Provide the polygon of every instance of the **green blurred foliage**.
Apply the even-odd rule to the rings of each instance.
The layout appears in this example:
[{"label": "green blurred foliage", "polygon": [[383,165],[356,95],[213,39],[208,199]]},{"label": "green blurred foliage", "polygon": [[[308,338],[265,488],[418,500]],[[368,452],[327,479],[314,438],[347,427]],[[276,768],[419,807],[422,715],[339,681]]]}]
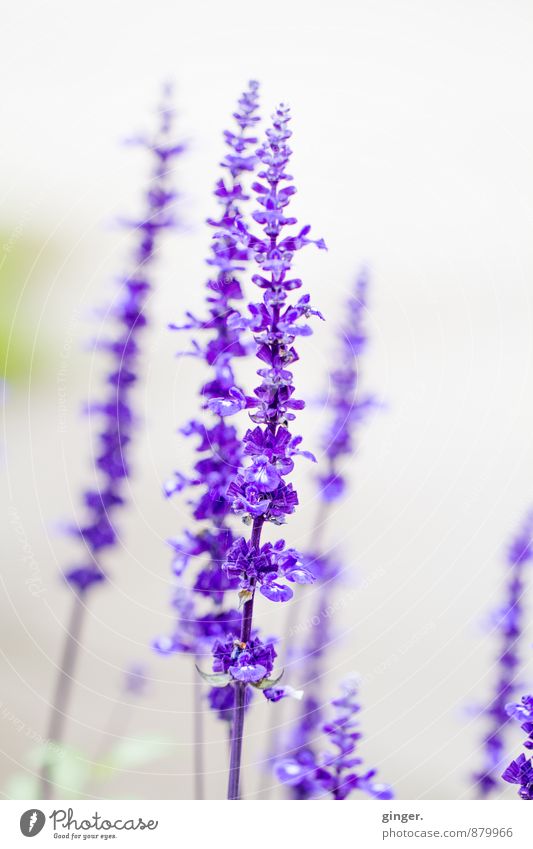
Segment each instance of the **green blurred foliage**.
[{"label": "green blurred foliage", "polygon": [[45,764],[50,768],[51,781],[57,786],[57,797],[68,799],[76,799],[95,792],[100,795],[99,788],[120,772],[134,771],[169,754],[173,749],[173,740],[149,735],[136,738],[121,738],[95,763],[90,755],[71,746],[52,746],[40,745],[32,748],[28,754],[28,771],[14,773],[7,781],[4,790],[4,797],[11,799],[36,799],[40,797],[39,772]]},{"label": "green blurred foliage", "polygon": [[16,226],[10,231],[7,227],[0,230],[0,376],[5,378],[12,384],[26,381],[32,372],[32,377],[41,373],[44,362],[42,346],[34,346],[33,312],[38,292],[38,283],[43,281],[45,273],[50,264],[52,247],[47,246],[46,251],[42,250],[43,241],[34,234],[20,233]]}]

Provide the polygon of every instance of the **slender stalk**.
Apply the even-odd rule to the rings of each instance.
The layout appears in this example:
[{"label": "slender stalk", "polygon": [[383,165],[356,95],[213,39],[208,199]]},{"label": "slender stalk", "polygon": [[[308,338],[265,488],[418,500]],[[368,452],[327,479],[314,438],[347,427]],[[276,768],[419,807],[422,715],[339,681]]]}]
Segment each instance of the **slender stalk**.
[{"label": "slender stalk", "polygon": [[[256,153],[264,168],[257,175],[266,182],[253,184],[260,208],[253,213],[254,220],[262,225],[264,239],[255,237],[241,220],[235,230],[237,242],[243,241],[266,277],[255,275],[251,278],[264,292],[261,302],[249,305],[253,318],[250,324],[261,366],[257,373],[263,379],[254,391],[257,401],[247,398],[244,407],[258,408],[249,418],[260,427],[247,431],[244,437],[244,456],[250,456],[250,463],[238,473],[228,490],[232,495],[232,505],[236,512],[255,517],[249,541],[242,539],[237,542],[236,560],[228,559],[229,568],[240,573],[241,598],[248,597],[243,607],[240,641],[235,641],[231,661],[244,657],[252,632],[254,595],[258,585],[261,593],[272,601],[287,601],[294,595],[290,588],[273,580],[276,576],[300,583],[312,582],[314,576],[301,566],[298,577],[289,564],[281,559],[285,543],[280,540],[262,555],[260,545],[262,527],[266,520],[281,525],[285,515],[293,512],[298,502],[297,493],[284,479],[293,469],[292,455],[300,453],[296,448],[302,438],[292,436],[288,425],[295,417],[292,410],[302,409],[305,402],[294,397],[293,374],[288,368],[299,358],[293,346],[295,336],[309,332],[295,327],[299,320],[321,315],[311,307],[309,295],[304,295],[295,303],[287,303],[288,292],[303,285],[299,279],[288,279],[294,252],[311,243],[325,249],[324,241],[307,239],[310,228],[305,226],[298,234],[280,239],[285,226],[297,224],[297,220],[284,211],[296,187],[289,185],[279,188],[279,184],[293,181],[285,169],[292,154],[287,142],[291,135],[289,109],[282,104],[275,112],[272,126],[266,133],[266,140]],[[228,793],[228,799],[239,799],[246,687],[255,672],[253,668],[236,668],[229,665],[235,693]],[[231,392],[223,401],[231,411],[238,395]],[[244,548],[245,562],[240,562],[237,551]]]},{"label": "slender stalk", "polygon": [[195,682],[193,689],[194,689],[194,795],[196,800],[202,800],[205,798],[204,777],[205,773],[204,754],[204,719],[203,710],[202,687],[201,683]]},{"label": "slender stalk", "polygon": [[[240,780],[242,753],[242,746],[244,727],[245,703],[245,692],[246,684],[235,682],[235,698],[232,727],[228,789],[228,800],[240,800]],[[240,638],[242,643],[247,643],[250,639],[252,627],[255,592],[253,592],[252,597],[244,603]],[[251,543],[259,550],[262,527],[264,523],[263,517],[255,517],[251,537]]]},{"label": "slender stalk", "polygon": [[[322,549],[322,542],[330,514],[330,505],[319,500],[310,540],[310,550],[320,554]],[[270,721],[267,733],[267,748],[265,761],[267,765],[272,755],[276,751],[279,731],[283,726],[283,719],[285,712],[284,699],[277,705],[277,710],[270,713]],[[288,660],[288,650],[295,627],[297,612],[305,605],[305,598],[300,606],[294,602],[289,606],[285,620],[284,636],[281,642],[283,652],[282,659],[282,667],[285,667]],[[258,794],[263,799],[269,799],[274,788],[272,781],[268,779],[268,769],[263,769],[260,775]]]},{"label": "slender stalk", "polygon": [[245,708],[245,691],[246,685],[240,682],[235,684],[235,701],[230,754],[230,764],[228,790],[228,800],[240,800],[240,777]]},{"label": "slender stalk", "polygon": [[[76,592],[65,638],[61,660],[59,665],[54,694],[50,707],[48,730],[46,737],[47,743],[51,742],[61,745],[63,742],[65,727],[74,679],[73,677],[79,654],[81,633],[85,618],[86,606],[84,599],[84,591]],[[45,761],[42,767],[40,777],[40,795],[42,799],[49,799],[53,798],[54,785],[49,762]]]}]

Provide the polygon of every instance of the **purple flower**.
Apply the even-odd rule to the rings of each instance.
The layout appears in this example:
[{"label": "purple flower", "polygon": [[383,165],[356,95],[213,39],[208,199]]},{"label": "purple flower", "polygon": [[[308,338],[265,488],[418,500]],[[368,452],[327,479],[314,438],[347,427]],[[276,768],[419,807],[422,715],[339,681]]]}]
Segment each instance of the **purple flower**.
[{"label": "purple flower", "polygon": [[[141,218],[130,223],[135,241],[129,269],[119,280],[119,291],[110,312],[114,324],[108,336],[99,346],[107,355],[111,363],[100,398],[87,406],[92,419],[99,422],[91,457],[95,479],[83,494],[84,515],[69,528],[69,532],[80,541],[82,550],[80,561],[69,568],[63,575],[75,592],[70,628],[67,633],[46,737],[62,743],[73,679],[72,675],[79,648],[79,638],[86,606],[79,598],[106,578],[101,562],[103,552],[118,542],[115,515],[125,504],[126,479],[130,476],[130,455],[136,421],[133,410],[132,393],[137,381],[143,327],[147,324],[146,305],[151,292],[151,268],[156,259],[162,234],[177,225],[173,211],[177,195],[172,186],[172,160],[183,152],[184,146],[173,140],[173,112],[169,105],[170,91],[167,87],[159,114],[159,127],[154,136],[140,141],[150,154],[154,164]],[[41,795],[50,799],[52,789],[50,766],[45,763],[41,772]]]},{"label": "purple flower", "polygon": [[268,701],[276,702],[288,697],[298,700],[301,700],[303,696],[303,690],[297,690],[289,686],[285,686],[283,687],[269,687],[263,690],[263,694]]},{"label": "purple flower", "polygon": [[161,636],[154,641],[153,646],[156,652],[162,655],[167,655],[178,652],[189,654],[199,658],[205,655],[210,655],[213,645],[217,640],[224,639],[228,633],[233,633],[239,629],[241,621],[241,615],[237,610],[231,609],[223,610],[215,606],[214,610],[203,615],[199,615],[194,592],[180,585],[175,592],[173,600],[173,607],[176,615],[175,630],[171,636]]},{"label": "purple flower", "polygon": [[375,781],[376,770],[362,771],[363,762],[357,751],[362,736],[355,716],[359,713],[360,707],[356,699],[357,685],[353,680],[348,680],[341,685],[342,696],[331,702],[334,712],[333,718],[321,727],[322,732],[325,736],[325,741],[331,748],[318,754],[311,746],[303,746],[290,756],[277,760],[275,764],[275,773],[279,781],[290,787],[292,798],[303,800],[321,796],[329,796],[336,800],[343,800],[356,790],[376,799],[393,799],[393,792],[391,786]]},{"label": "purple flower", "polygon": [[105,575],[95,563],[83,566],[76,567],[65,573],[65,577],[69,584],[75,588],[81,594],[90,587],[105,580]]},{"label": "purple flower", "polygon": [[506,782],[520,785],[519,795],[522,800],[533,800],[533,767],[532,758],[527,758],[522,752],[517,759],[512,761],[503,773],[502,777]]},{"label": "purple flower", "polygon": [[[283,579],[295,580],[296,571],[290,579],[284,560],[293,556],[283,548],[261,546],[261,533],[265,522],[282,523],[298,504],[297,494],[287,478],[293,467],[293,455],[299,452],[299,439],[294,438],[289,429],[297,411],[303,408],[304,402],[296,397],[291,366],[298,358],[294,345],[296,339],[311,332],[306,322],[312,316],[319,314],[306,295],[293,302],[290,292],[301,287],[301,281],[290,276],[294,254],[311,241],[308,226],[296,233],[284,231],[297,222],[285,212],[295,189],[286,168],[292,153],[287,143],[290,137],[288,108],[280,106],[273,117],[273,126],[267,130],[266,140],[256,153],[261,163],[257,181],[253,184],[258,206],[251,218],[262,227],[262,236],[256,235],[242,218],[238,217],[222,230],[231,244],[240,245],[245,255],[252,255],[260,272],[251,278],[262,293],[262,300],[248,304],[248,315],[236,308],[228,318],[228,326],[233,332],[238,328],[251,330],[260,367],[257,372],[261,382],[244,400],[251,419],[258,427],[248,430],[243,440],[244,460],[238,473],[229,484],[226,493],[233,510],[253,525],[249,539],[240,541],[230,548],[225,566],[226,572],[239,578],[240,598],[244,602],[240,642],[248,647],[252,632],[253,608],[256,587],[269,599],[283,601],[291,597],[292,592]],[[240,758],[244,716],[244,691],[248,682],[242,681],[236,684],[235,707],[230,764],[229,799],[239,797]],[[243,399],[231,385],[212,400],[218,409],[231,413],[236,397],[242,405]],[[320,239],[314,242],[320,248],[326,247]]]},{"label": "purple flower", "polygon": [[[186,476],[181,470],[174,471],[162,487],[167,498],[186,491],[190,493],[191,523],[182,535],[168,540],[173,552],[172,571],[181,581],[172,603],[177,614],[173,635],[156,639],[153,647],[162,654],[177,652],[189,653],[199,659],[216,645],[240,630],[241,614],[233,609],[223,610],[227,592],[237,587],[238,579],[221,568],[234,540],[233,533],[227,522],[231,509],[227,494],[228,487],[242,461],[242,444],[235,428],[227,418],[246,406],[247,401],[241,389],[235,385],[233,366],[235,360],[248,353],[242,338],[242,329],[231,321],[236,314],[235,304],[243,299],[239,276],[248,261],[248,253],[231,233],[241,213],[241,205],[249,199],[241,179],[256,166],[257,158],[251,151],[258,142],[253,130],[258,121],[258,83],[251,81],[233,115],[237,128],[224,134],[228,152],[221,164],[225,175],[215,183],[214,194],[220,210],[218,217],[207,222],[214,231],[208,260],[209,276],[206,282],[205,313],[200,317],[187,312],[185,323],[171,325],[171,329],[192,330],[195,336],[190,354],[207,365],[207,377],[200,389],[201,415],[181,428],[182,435],[196,440],[196,460],[192,473]],[[232,688],[212,688],[208,701],[220,718],[228,719],[226,700],[234,698]],[[238,675],[253,677],[254,673],[243,666]]]},{"label": "purple flower", "polygon": [[146,196],[144,213],[140,219],[130,223],[137,241],[132,257],[130,270],[119,279],[119,294],[111,310],[114,326],[108,337],[99,346],[111,356],[112,363],[101,400],[93,402],[89,407],[90,417],[102,422],[97,437],[94,462],[98,475],[96,483],[84,492],[86,518],[71,527],[70,532],[81,540],[84,550],[84,561],[89,555],[89,562],[72,568],[65,574],[66,580],[80,592],[103,580],[104,574],[99,565],[101,551],[116,544],[117,538],[114,515],[125,504],[124,481],[131,474],[129,457],[135,426],[131,395],[137,381],[141,331],[147,323],[146,306],[152,287],[150,281],[151,268],[156,257],[162,232],[177,226],[173,211],[177,196],[172,186],[172,160],[183,152],[184,146],[173,139],[173,112],[169,105],[170,90],[165,90],[165,99],[159,112],[160,124],[154,136],[141,141],[155,161],[152,176]]},{"label": "purple flower", "polygon": [[258,637],[252,637],[247,644],[236,638],[230,636],[223,640],[217,640],[213,646],[213,672],[218,673],[228,673],[233,680],[244,683],[251,683],[255,684],[269,678],[273,670],[276,653],[272,642],[265,643]]},{"label": "purple flower", "polygon": [[140,696],[145,692],[148,681],[145,667],[140,664],[134,664],[126,670],[124,684],[124,688],[126,692],[136,696]]},{"label": "purple flower", "polygon": [[525,695],[521,699],[520,703],[511,703],[506,705],[505,709],[508,716],[520,722],[533,722],[533,696],[529,695]]},{"label": "purple flower", "polygon": [[323,444],[328,470],[320,475],[321,497],[326,503],[338,500],[344,494],[345,480],[339,469],[339,462],[344,458],[356,453],[355,435],[357,428],[366,418],[371,410],[376,407],[375,397],[360,392],[359,358],[367,346],[367,335],[364,324],[367,307],[368,276],[363,270],[356,280],[354,295],[346,303],[346,316],[339,334],[338,364],[330,373],[330,386],[327,400],[328,408],[332,414],[332,421],[324,437]]},{"label": "purple flower", "polygon": [[312,583],[315,578],[303,563],[302,557],[295,549],[286,547],[283,538],[273,544],[269,542],[259,547],[253,542],[241,537],[234,542],[228,551],[224,567],[229,579],[239,579],[241,597],[253,593],[257,586],[263,595],[273,601],[288,601],[294,592],[283,582],[287,580],[294,583]]},{"label": "purple flower", "polygon": [[[527,758],[522,752],[517,759],[513,761],[502,774],[502,778],[507,782],[520,784],[519,795],[522,800],[533,800],[533,761],[531,757]],[[528,735],[523,745],[528,750],[533,750],[533,695],[524,695],[519,703],[511,703],[506,706],[507,715],[519,722],[521,729]]]},{"label": "purple flower", "polygon": [[507,561],[507,576],[505,584],[505,598],[503,606],[493,614],[493,624],[499,636],[499,646],[497,658],[497,672],[490,700],[481,714],[487,718],[488,729],[483,739],[483,765],[473,776],[481,796],[486,798],[499,788],[499,778],[506,753],[506,738],[510,715],[508,711],[510,701],[517,691],[517,672],[520,661],[520,639],[522,634],[524,615],[523,595],[525,590],[524,568],[533,558],[533,511],[527,515],[522,527],[509,546]]},{"label": "purple flower", "polygon": [[[315,576],[322,585],[318,596],[315,614],[312,618],[313,625],[303,646],[291,645],[291,660],[293,664],[299,659],[305,663],[304,697],[298,717],[290,731],[290,737],[282,747],[297,753],[306,752],[306,764],[315,752],[315,740],[323,719],[322,699],[318,690],[325,672],[324,668],[328,648],[331,643],[331,617],[323,615],[341,578],[342,563],[333,552],[323,553],[320,540],[327,521],[329,505],[347,492],[347,482],[338,469],[340,460],[356,452],[356,433],[374,404],[370,396],[362,396],[360,390],[360,370],[359,357],[366,346],[367,337],[364,327],[364,314],[366,309],[367,281],[366,274],[360,274],[356,282],[355,294],[346,305],[347,318],[338,336],[339,363],[330,375],[330,391],[327,400],[331,420],[323,440],[328,471],[318,476],[319,496],[318,511],[312,536],[313,549],[302,558],[303,567]],[[308,779],[298,792],[305,795]],[[276,760],[276,753],[270,752]]]}]

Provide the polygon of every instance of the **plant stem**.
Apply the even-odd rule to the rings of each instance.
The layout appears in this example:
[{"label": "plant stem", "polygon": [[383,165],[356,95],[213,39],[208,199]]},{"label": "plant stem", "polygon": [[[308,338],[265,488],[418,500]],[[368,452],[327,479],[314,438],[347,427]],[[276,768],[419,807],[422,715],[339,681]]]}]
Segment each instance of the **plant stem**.
[{"label": "plant stem", "polygon": [[[245,707],[245,694],[246,684],[239,682],[234,682],[235,696],[232,727],[228,792],[228,800],[240,800],[240,779]],[[255,592],[252,589],[252,597],[245,602],[243,610],[240,639],[242,643],[247,643],[251,635]],[[261,517],[255,517],[251,537],[251,543],[255,548],[259,549],[262,528],[265,520]]]},{"label": "plant stem", "polygon": [[[65,635],[62,654],[57,676],[54,694],[51,705],[46,744],[53,743],[61,745],[63,740],[70,699],[74,680],[73,675],[79,654],[81,632],[85,617],[86,608],[83,592],[76,592],[69,622]],[[53,799],[54,784],[51,775],[50,764],[45,760],[40,773],[41,799]]]},{"label": "plant stem", "polygon": [[242,745],[244,725],[245,703],[245,691],[246,685],[238,681],[235,685],[235,699],[231,743],[229,780],[228,787],[228,800],[240,800],[240,772],[242,752]]},{"label": "plant stem", "polygon": [[205,799],[204,780],[205,769],[204,766],[204,722],[202,692],[202,685],[195,681],[194,688],[194,793],[196,801]]},{"label": "plant stem", "polygon": [[[277,711],[270,712],[270,722],[267,733],[267,749],[265,759],[265,767],[261,775],[258,791],[259,796],[263,799],[269,799],[273,788],[272,780],[268,780],[268,765],[278,746],[278,738],[283,727],[283,716],[285,712],[285,707],[283,699],[277,707]],[[314,522],[312,528],[309,546],[310,551],[320,555],[322,551],[322,540],[330,514],[330,505],[319,499]],[[281,642],[282,648],[282,667],[285,668],[288,658],[288,648],[295,629],[297,612],[304,607],[301,603],[299,609],[294,601],[293,604],[289,605],[285,622],[284,636]]]}]

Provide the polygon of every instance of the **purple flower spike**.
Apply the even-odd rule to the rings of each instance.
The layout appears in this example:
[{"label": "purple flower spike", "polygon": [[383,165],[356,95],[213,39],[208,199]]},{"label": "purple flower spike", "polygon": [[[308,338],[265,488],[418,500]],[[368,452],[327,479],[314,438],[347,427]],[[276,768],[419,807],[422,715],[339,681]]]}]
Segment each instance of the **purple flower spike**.
[{"label": "purple flower spike", "polygon": [[[256,151],[259,161],[258,179],[253,185],[258,207],[252,214],[253,221],[262,228],[261,236],[254,233],[243,218],[236,218],[221,230],[231,244],[240,247],[244,255],[253,257],[259,272],[251,278],[261,292],[261,300],[248,304],[248,314],[235,309],[228,320],[228,332],[239,328],[251,330],[260,367],[257,372],[261,383],[243,400],[255,427],[246,432],[243,442],[243,463],[227,488],[226,496],[234,511],[252,526],[250,539],[240,538],[230,547],[224,566],[227,576],[238,579],[243,612],[240,643],[248,647],[252,632],[253,608],[256,590],[271,601],[286,601],[293,595],[285,580],[313,579],[294,565],[302,559],[282,543],[260,545],[264,522],[282,524],[298,505],[297,493],[287,478],[294,466],[293,456],[304,453],[299,450],[300,438],[291,434],[290,427],[297,411],[304,407],[304,402],[295,396],[291,367],[299,358],[294,346],[297,338],[311,334],[307,320],[320,314],[312,305],[308,295],[293,300],[291,293],[303,284],[291,275],[295,252],[312,242],[320,248],[325,248],[323,241],[309,239],[309,226],[295,232],[285,230],[298,222],[286,212],[295,189],[286,169],[291,155],[288,141],[291,136],[289,110],[281,105],[274,115],[272,127],[267,130],[265,143]],[[228,798],[238,800],[246,682],[236,680]],[[213,399],[218,410],[226,409],[232,412],[236,398],[234,382],[227,383]],[[265,679],[260,684],[270,691],[270,683]]]},{"label": "purple flower spike", "polygon": [[[176,142],[173,135],[173,111],[170,106],[170,89],[166,87],[159,115],[158,128],[153,136],[138,141],[147,149],[154,163],[141,217],[128,225],[133,229],[134,248],[128,270],[119,280],[119,291],[109,311],[114,324],[106,339],[99,344],[111,361],[110,370],[104,381],[101,397],[87,407],[92,421],[99,421],[91,457],[94,479],[85,491],[83,498],[83,517],[72,524],[68,530],[81,544],[80,562],[65,571],[64,577],[75,593],[70,628],[67,632],[46,738],[61,744],[73,680],[73,671],[79,649],[79,637],[86,608],[85,599],[90,589],[105,580],[105,573],[101,562],[103,553],[119,543],[114,516],[126,505],[126,482],[131,473],[130,458],[136,423],[132,402],[132,393],[137,381],[141,348],[142,330],[148,322],[146,308],[151,292],[152,267],[158,254],[162,235],[177,225],[173,211],[177,195],[172,186],[172,162],[184,151],[184,146]],[[44,799],[52,796],[51,771],[46,763],[41,770],[41,794]]]},{"label": "purple flower spike", "polygon": [[[336,554],[323,552],[319,539],[329,516],[328,506],[347,492],[347,481],[339,470],[340,461],[357,453],[357,430],[363,423],[374,404],[372,397],[361,393],[360,383],[361,379],[359,358],[366,346],[367,338],[364,322],[366,309],[368,281],[366,273],[361,273],[357,279],[354,293],[346,305],[347,320],[338,334],[337,344],[340,351],[339,364],[330,375],[330,392],[327,398],[327,404],[330,411],[330,422],[323,439],[327,471],[318,477],[318,511],[312,535],[313,549],[284,574],[287,580],[305,584],[313,574],[321,585],[312,627],[303,646],[291,646],[291,657],[293,661],[298,657],[305,661],[304,697],[299,716],[282,748],[294,751],[297,757],[304,753],[306,763],[312,763],[318,754],[315,750],[315,740],[323,720],[319,687],[325,673],[325,664],[328,647],[331,643],[331,617],[322,614],[333,601],[333,595],[340,581],[342,564]],[[298,790],[300,799],[312,791],[307,777]],[[277,765],[274,743],[269,754]]]},{"label": "purple flower spike", "polygon": [[263,643],[259,637],[252,637],[246,645],[231,635],[224,640],[217,640],[213,647],[213,654],[214,660],[213,667],[214,673],[227,673],[236,681],[247,683],[256,683],[268,678],[272,674],[276,653],[272,642]]},{"label": "purple flower spike", "polygon": [[[154,641],[153,648],[161,654],[187,653],[200,663],[205,655],[210,655],[214,645],[222,644],[241,629],[241,613],[225,604],[228,591],[237,588],[238,578],[221,568],[235,539],[227,521],[232,509],[226,492],[242,460],[242,444],[231,418],[246,406],[248,400],[237,385],[233,369],[235,361],[248,353],[242,338],[244,329],[235,306],[243,300],[240,275],[249,260],[249,252],[232,234],[248,196],[243,182],[258,161],[253,149],[258,144],[254,131],[258,120],[258,84],[252,80],[233,114],[237,126],[224,134],[227,152],[221,164],[224,176],[216,182],[213,192],[220,212],[207,222],[213,231],[210,254],[206,262],[209,269],[203,316],[187,314],[185,322],[170,325],[172,329],[192,330],[194,338],[190,354],[207,366],[207,377],[200,390],[201,414],[181,429],[182,434],[196,440],[196,460],[192,473],[188,475],[176,470],[163,485],[165,495],[170,498],[186,490],[190,493],[191,522],[183,534],[168,541],[173,552],[172,569],[179,582],[173,601],[176,618],[173,634]],[[221,687],[217,684],[209,689],[208,704],[220,719],[231,723],[234,694],[232,685]],[[232,665],[236,678],[225,668],[232,681],[248,680],[252,683],[262,677],[263,661],[257,660],[255,672]],[[244,708],[250,702],[247,692]]]},{"label": "purple flower spike", "polygon": [[533,696],[527,695],[523,696],[520,703],[511,703],[506,705],[505,709],[508,716],[520,722],[533,722]]},{"label": "purple flower spike", "polygon": [[356,453],[355,435],[358,428],[377,405],[376,399],[371,395],[362,394],[359,385],[359,360],[366,348],[368,339],[364,324],[367,308],[368,274],[363,270],[357,278],[353,295],[346,303],[346,318],[338,336],[339,348],[338,365],[330,374],[330,388],[327,405],[332,414],[332,421],[324,437],[323,444],[328,470],[320,476],[321,498],[326,502],[333,502],[342,497],[345,491],[346,482],[339,469],[339,461]]},{"label": "purple flower spike", "polygon": [[78,593],[83,593],[91,586],[105,580],[105,574],[94,564],[77,567],[65,573],[65,577],[69,584],[77,589]]},{"label": "purple flower spike", "polygon": [[[505,603],[492,617],[500,642],[497,659],[497,673],[491,698],[481,714],[487,718],[488,729],[483,739],[483,765],[473,776],[481,797],[487,798],[499,789],[499,780],[506,756],[506,743],[510,716],[521,721],[518,715],[521,706],[508,704],[517,693],[518,684],[517,675],[520,663],[520,642],[524,625],[524,614],[525,568],[533,558],[533,511],[527,515],[522,527],[509,546],[507,561],[508,572],[505,584]],[[524,697],[522,709],[526,711],[528,697]],[[509,707],[516,712],[509,714]]]},{"label": "purple flower spike", "polygon": [[523,753],[510,764],[502,774],[502,778],[509,783],[518,784],[520,785],[519,795],[522,800],[533,800],[533,766],[531,758],[528,759]]},{"label": "purple flower spike", "polygon": [[156,258],[162,233],[177,226],[173,210],[178,196],[172,185],[172,161],[183,152],[184,146],[176,142],[173,133],[174,114],[169,104],[170,89],[165,89],[164,101],[159,111],[159,126],[153,137],[139,140],[154,159],[153,173],[145,198],[145,209],[141,218],[130,223],[136,242],[129,271],[121,277],[119,293],[110,311],[114,322],[114,331],[98,345],[112,357],[112,363],[103,397],[89,406],[91,419],[101,419],[102,425],[97,437],[94,465],[98,471],[98,481],[84,492],[86,518],[72,527],[70,532],[80,539],[92,565],[72,568],[65,575],[67,581],[79,591],[84,591],[105,577],[99,566],[101,551],[118,543],[114,515],[125,503],[124,484],[130,473],[129,457],[135,426],[135,418],[131,402],[131,394],[136,383],[140,352],[140,337],[147,322],[146,307],[152,288],[150,281],[151,268]]},{"label": "purple flower spike", "polygon": [[289,787],[293,798],[302,800],[325,796],[338,800],[344,800],[356,790],[375,799],[390,799],[395,798],[391,786],[374,781],[375,770],[362,771],[363,762],[356,751],[361,739],[358,723],[355,717],[360,711],[360,706],[356,698],[358,686],[354,680],[348,680],[342,684],[342,696],[331,703],[334,711],[332,720],[321,727],[326,741],[332,748],[318,755],[312,746],[302,746],[290,756],[277,760],[275,764],[275,773],[278,780]]},{"label": "purple flower spike", "polygon": [[[517,759],[513,761],[502,774],[502,778],[507,782],[521,785],[517,795],[523,800],[533,800],[533,757],[527,757],[522,752]],[[521,702],[507,705],[506,709],[507,715],[520,723],[521,730],[525,732],[527,736],[523,745],[529,751],[533,750],[533,695],[522,696]]]}]

